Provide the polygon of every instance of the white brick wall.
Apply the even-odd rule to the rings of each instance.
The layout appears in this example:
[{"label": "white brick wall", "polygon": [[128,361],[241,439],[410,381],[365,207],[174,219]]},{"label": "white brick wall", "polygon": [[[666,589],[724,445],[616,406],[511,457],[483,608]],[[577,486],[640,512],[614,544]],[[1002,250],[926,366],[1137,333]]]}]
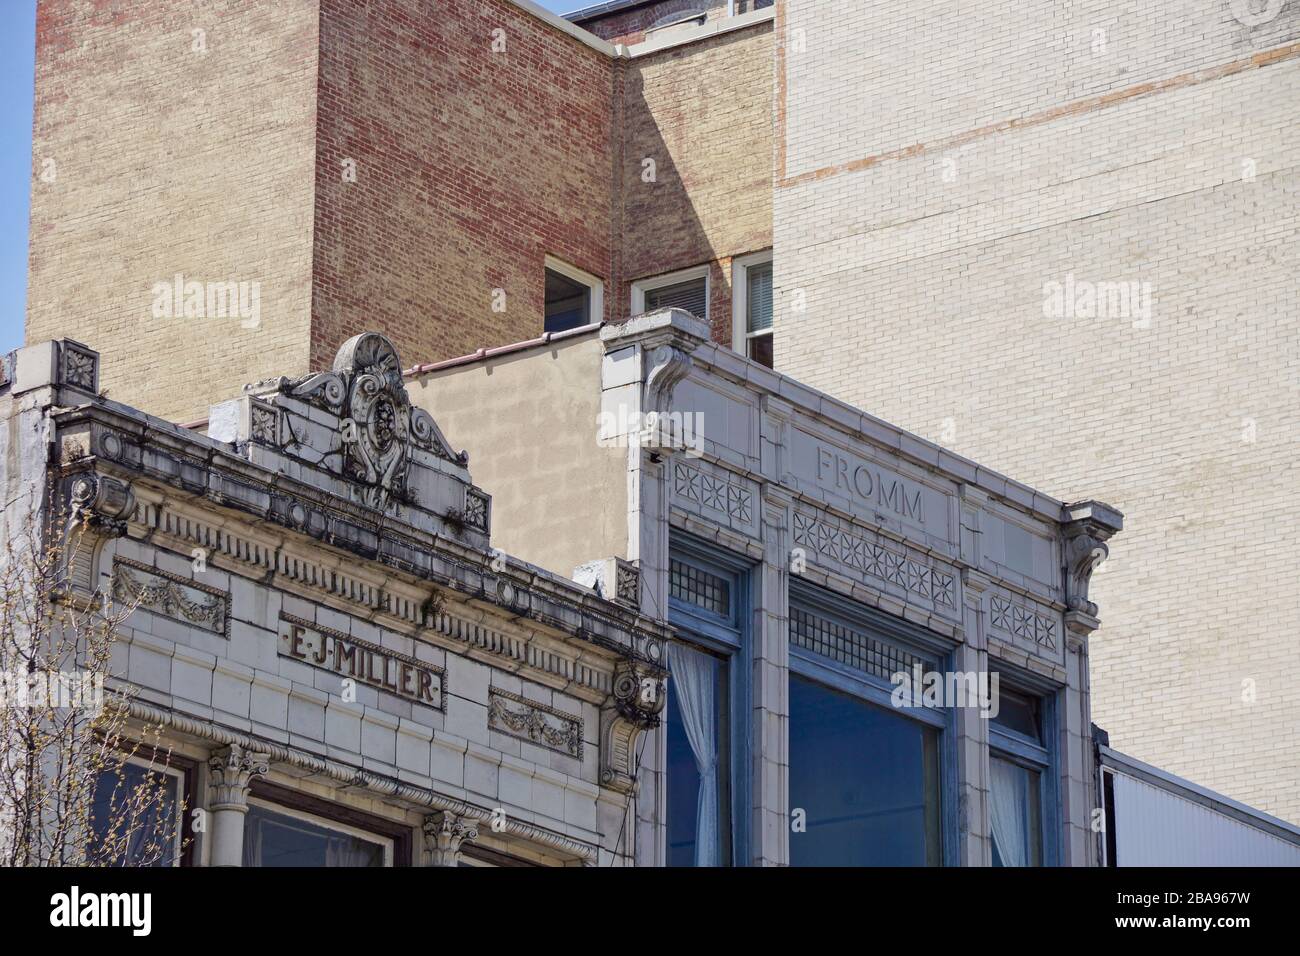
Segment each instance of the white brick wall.
[{"label": "white brick wall", "polygon": [[[1290,1],[1270,24],[1249,28],[1233,19],[1227,0],[1160,4],[1130,2],[905,4],[787,0],[779,35],[786,38],[785,114],[779,112],[774,250],[778,291],[777,368],[1061,498],[1098,497],[1124,510],[1127,526],[1093,587],[1105,623],[1091,643],[1093,715],[1118,749],[1287,819],[1300,821],[1300,570],[1295,556],[1300,539],[1300,322],[1300,159],[1300,50],[1300,2]],[[1151,283],[1151,318],[1045,318],[1044,284],[1075,280]],[[1254,681],[1254,703],[1242,699],[1244,681]]]}]

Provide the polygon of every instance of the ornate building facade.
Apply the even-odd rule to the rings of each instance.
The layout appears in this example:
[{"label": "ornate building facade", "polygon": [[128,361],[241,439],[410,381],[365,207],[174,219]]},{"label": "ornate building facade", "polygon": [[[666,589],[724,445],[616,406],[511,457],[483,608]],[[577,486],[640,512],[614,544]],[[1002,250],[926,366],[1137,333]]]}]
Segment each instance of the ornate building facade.
[{"label": "ornate building facade", "polygon": [[[133,720],[161,729],[178,795],[209,821],[190,837],[188,862],[210,865],[472,865],[1095,864],[1096,777],[1089,731],[1088,636],[1098,623],[1087,585],[1121,516],[1095,501],[1066,505],[931,445],[708,341],[707,328],[685,311],[666,309],[617,324],[592,325],[486,357],[403,371],[391,343],[373,332],[348,340],[329,371],[263,381],[213,408],[204,430],[173,425],[99,395],[99,355],[71,339],[30,346],[6,357],[1,406],[5,497],[44,523],[65,503],[92,533],[69,550],[63,599],[89,608],[104,595],[131,611],[112,650],[112,686],[130,691]],[[543,423],[559,407],[588,422],[554,460]],[[575,483],[588,499],[576,510],[562,496]]]},{"label": "ornate building facade", "polygon": [[[665,310],[409,371],[413,403],[434,411],[450,436],[470,449],[480,478],[493,488],[496,532],[510,550],[559,574],[590,553],[612,554],[638,568],[643,612],[672,625],[664,724],[648,733],[639,763],[638,860],[674,864],[1095,864],[1098,850],[1096,781],[1090,725],[1087,637],[1099,624],[1087,585],[1122,517],[1100,502],[1065,504],[915,437],[708,340],[708,327],[682,310]],[[574,434],[571,422],[587,421],[586,434],[552,451],[553,433]],[[1001,707],[980,707],[973,687],[986,679]],[[575,513],[569,497],[576,487],[587,504]],[[607,592],[619,590],[611,571],[604,579]]]},{"label": "ornate building facade", "polygon": [[68,545],[64,599],[86,609],[102,599],[131,610],[112,647],[111,686],[129,690],[134,724],[161,729],[160,758],[186,807],[185,861],[207,865],[612,865],[632,862],[631,801],[636,738],[662,711],[667,627],[638,610],[634,584],[612,598],[490,549],[491,502],[426,412],[410,404],[393,347],[382,335],[364,334],[347,341],[328,372],[252,385],[244,396],[214,408],[208,436],[99,397],[99,355],[68,339],[29,347],[7,356],[0,410],[8,535],[23,514],[51,533],[63,504],[90,532]]}]

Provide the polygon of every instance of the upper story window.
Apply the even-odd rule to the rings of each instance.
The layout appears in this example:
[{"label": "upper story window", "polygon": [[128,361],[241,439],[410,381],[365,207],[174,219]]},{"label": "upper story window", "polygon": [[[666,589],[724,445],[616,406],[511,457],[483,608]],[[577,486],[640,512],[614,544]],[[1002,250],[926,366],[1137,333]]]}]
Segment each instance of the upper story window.
[{"label": "upper story window", "polygon": [[545,281],[544,332],[558,332],[598,322],[603,318],[603,282],[598,278],[547,255],[545,262]]},{"label": "upper story window", "polygon": [[632,283],[631,311],[633,315],[665,308],[678,308],[686,310],[705,322],[709,320],[708,304],[710,292],[709,268],[708,264]]},{"label": "upper story window", "polygon": [[91,856],[95,864],[111,866],[179,866],[182,861],[182,815],[186,779],[183,771],[150,763],[132,757],[101,772],[95,781],[90,808]]},{"label": "upper story window", "polygon": [[789,743],[789,806],[800,813],[790,837],[790,864],[821,866],[941,865],[951,821],[945,818],[943,754],[952,720],[949,709],[917,706],[896,707],[891,699],[895,673],[939,669],[941,653],[903,637],[899,626],[885,627],[882,615],[872,615],[833,595],[805,587],[791,588],[790,604]]},{"label": "upper story window", "polygon": [[381,867],[393,865],[393,840],[340,823],[262,801],[250,799],[244,827],[243,865],[247,867]]},{"label": "upper story window", "polygon": [[763,252],[736,258],[733,262],[732,287],[733,315],[733,348],[757,362],[770,368],[774,366],[773,341],[773,274],[771,249]]},{"label": "upper story window", "polygon": [[990,722],[990,825],[992,837],[992,862],[994,866],[1041,866],[1052,862],[1052,844],[1044,836],[1052,831],[1051,770],[1052,765],[1049,727],[1050,707],[1044,698],[1003,686],[1006,676],[999,674],[998,710]]},{"label": "upper story window", "polygon": [[669,682],[666,715],[667,863],[671,866],[724,866],[745,863],[747,851],[748,791],[748,659],[745,639],[745,573],[735,562],[693,549],[675,550],[670,562],[670,618],[676,638],[668,649]]},{"label": "upper story window", "polygon": [[704,24],[707,17],[707,10],[703,8],[693,8],[679,11],[664,15],[645,30],[647,39],[661,37],[696,27]]}]

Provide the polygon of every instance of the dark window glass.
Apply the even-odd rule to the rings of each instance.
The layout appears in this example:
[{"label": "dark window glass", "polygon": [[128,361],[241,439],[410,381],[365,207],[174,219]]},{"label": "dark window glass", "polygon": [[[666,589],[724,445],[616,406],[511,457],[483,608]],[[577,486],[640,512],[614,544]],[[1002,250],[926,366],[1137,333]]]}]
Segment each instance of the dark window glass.
[{"label": "dark window glass", "polygon": [[250,805],[245,820],[243,865],[270,867],[384,867],[384,846],[258,806]]},{"label": "dark window glass", "polygon": [[[672,674],[668,683],[667,730],[667,792],[668,866],[730,865],[730,747],[728,661],[697,649],[676,646],[668,652]],[[711,762],[714,797],[704,805],[701,798],[703,775],[700,761]],[[713,834],[705,843],[701,839],[701,825]],[[689,678],[683,669],[688,663],[694,672]]]},{"label": "dark window glass", "polygon": [[545,275],[545,320],[544,331],[557,332],[579,327],[590,323],[590,289],[585,285],[547,268]]},{"label": "dark window glass", "polygon": [[998,713],[992,720],[995,725],[1017,733],[1041,743],[1040,701],[1036,698],[1019,694],[1006,690],[999,678]]},{"label": "dark window glass", "polygon": [[774,368],[773,335],[769,333],[752,337],[747,340],[748,357],[758,363],[769,368]]},{"label": "dark window glass", "polygon": [[938,731],[791,673],[789,681],[789,780],[790,808],[804,810],[806,831],[790,833],[791,865],[843,866],[940,865],[941,859]]},{"label": "dark window glass", "polygon": [[151,770],[133,763],[123,763],[121,769],[105,770],[96,781],[90,808],[90,828],[95,837],[90,848],[90,856],[104,866],[174,866],[178,848],[177,779],[157,768]]},{"label": "dark window glass", "polygon": [[90,814],[90,825],[94,838],[89,853],[99,864],[115,866],[173,866],[177,855],[179,831],[177,791],[178,779],[156,768],[152,769],[126,762],[121,768],[101,773],[94,788]]}]

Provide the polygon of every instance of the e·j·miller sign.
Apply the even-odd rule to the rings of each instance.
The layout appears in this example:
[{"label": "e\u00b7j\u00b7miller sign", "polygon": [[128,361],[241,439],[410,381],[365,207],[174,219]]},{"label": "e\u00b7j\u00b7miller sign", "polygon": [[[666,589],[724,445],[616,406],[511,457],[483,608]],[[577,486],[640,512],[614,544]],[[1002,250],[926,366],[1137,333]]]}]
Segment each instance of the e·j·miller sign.
[{"label": "e\u00b7j\u00b7miller sign", "polygon": [[343,679],[349,678],[436,709],[442,709],[443,670],[410,657],[293,616],[282,613],[280,622],[279,655],[305,662],[310,665],[335,672]]}]

